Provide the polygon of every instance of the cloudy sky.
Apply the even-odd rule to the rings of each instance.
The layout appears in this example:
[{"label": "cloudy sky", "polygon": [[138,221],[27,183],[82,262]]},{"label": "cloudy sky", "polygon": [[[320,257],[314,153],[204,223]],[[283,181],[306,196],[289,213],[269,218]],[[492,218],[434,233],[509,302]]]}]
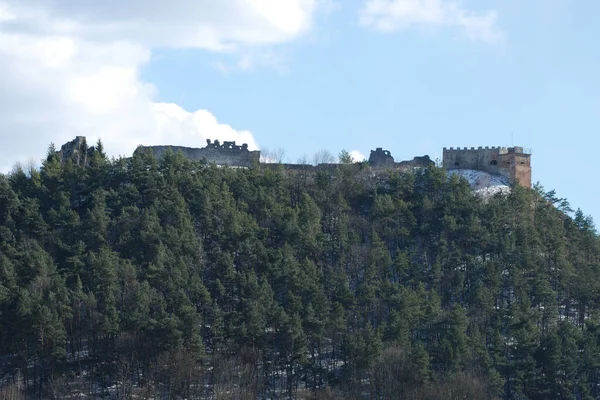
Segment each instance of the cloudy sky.
[{"label": "cloudy sky", "polygon": [[533,149],[534,179],[600,220],[596,159],[600,121],[600,49],[596,19],[600,12],[598,0],[126,0],[0,0],[0,171],[8,171],[17,160],[42,159],[50,142],[61,144],[80,134],[94,140],[101,136],[110,155],[129,155],[138,144],[174,144],[203,147],[206,138],[244,142],[255,148],[284,148],[290,162],[324,148],[336,154],[343,148],[367,155],[376,147],[388,148],[397,160],[425,154],[440,158],[443,146],[471,146],[520,145]]}]

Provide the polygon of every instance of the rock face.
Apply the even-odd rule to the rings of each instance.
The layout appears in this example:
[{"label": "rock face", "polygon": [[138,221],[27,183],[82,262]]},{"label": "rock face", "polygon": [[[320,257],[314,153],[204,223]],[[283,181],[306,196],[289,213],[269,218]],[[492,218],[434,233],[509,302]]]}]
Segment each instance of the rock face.
[{"label": "rock face", "polygon": [[170,149],[174,153],[180,152],[187,158],[193,160],[205,160],[210,163],[213,162],[218,165],[223,165],[243,167],[249,167],[254,164],[258,164],[260,159],[260,151],[249,151],[247,144],[236,145],[234,140],[232,143],[227,141],[222,144],[217,140],[213,142],[208,138],[206,147],[202,148],[194,148],[179,146],[141,146],[137,148],[134,154],[149,149],[151,149],[155,157],[160,158]]},{"label": "rock face", "polygon": [[74,140],[62,145],[60,151],[57,152],[59,159],[64,163],[69,160],[75,165],[82,166],[87,166],[88,163],[94,151],[94,146],[88,147],[86,139],[84,136],[77,136]]}]

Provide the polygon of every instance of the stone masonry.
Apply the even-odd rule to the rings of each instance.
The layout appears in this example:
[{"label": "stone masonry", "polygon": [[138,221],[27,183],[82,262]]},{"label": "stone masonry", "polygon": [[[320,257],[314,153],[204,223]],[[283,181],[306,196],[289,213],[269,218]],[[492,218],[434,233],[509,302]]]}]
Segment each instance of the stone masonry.
[{"label": "stone masonry", "polygon": [[161,158],[169,148],[174,154],[180,152],[187,158],[194,160],[205,160],[208,162],[213,162],[218,165],[224,165],[240,167],[248,167],[259,163],[260,155],[260,151],[249,151],[247,144],[236,145],[235,141],[225,141],[222,145],[217,139],[213,142],[208,138],[206,147],[202,148],[194,148],[179,146],[139,146],[135,152],[146,151],[144,150],[151,149],[155,157]]},{"label": "stone masonry", "polygon": [[443,148],[443,167],[448,170],[459,169],[472,169],[506,177],[513,183],[517,182],[521,185],[527,187],[531,187],[531,154],[524,151],[523,147],[503,147],[453,148]]},{"label": "stone masonry", "polygon": [[371,150],[369,160],[369,164],[374,167],[387,166],[392,166],[395,162],[391,154],[388,150],[384,150],[380,147],[375,150]]},{"label": "stone masonry", "polygon": [[[448,170],[463,169],[472,169],[506,177],[512,182],[517,182],[524,187],[531,187],[531,166],[530,162],[531,154],[527,152],[521,147],[503,147],[453,148],[443,148],[443,167]],[[248,167],[260,164],[260,151],[249,151],[247,144],[238,145],[233,141],[227,141],[222,144],[217,140],[213,142],[208,138],[206,148],[194,148],[179,146],[140,146],[134,151],[138,153],[144,151],[151,150],[155,157],[162,158],[169,149],[174,153],[181,152],[185,157],[194,160],[202,160],[219,165],[226,165],[236,167]],[[420,168],[425,168],[435,164],[428,156],[415,157],[411,160],[396,162],[389,151],[379,147],[371,151],[368,163],[371,168],[378,169],[389,169],[399,172],[404,172]],[[58,153],[62,161],[71,160],[74,164],[85,166],[95,148],[87,146],[85,137],[79,136],[72,141],[63,145]],[[317,166],[289,164],[283,164],[284,168],[292,170],[303,170],[315,168],[336,168],[336,164],[324,164]],[[268,168],[275,165],[263,164]]]},{"label": "stone masonry", "polygon": [[371,167],[376,168],[389,168],[400,172],[418,168],[425,168],[435,164],[428,155],[419,157],[415,157],[411,160],[396,162],[389,151],[379,147],[374,150],[371,150],[368,162]]}]

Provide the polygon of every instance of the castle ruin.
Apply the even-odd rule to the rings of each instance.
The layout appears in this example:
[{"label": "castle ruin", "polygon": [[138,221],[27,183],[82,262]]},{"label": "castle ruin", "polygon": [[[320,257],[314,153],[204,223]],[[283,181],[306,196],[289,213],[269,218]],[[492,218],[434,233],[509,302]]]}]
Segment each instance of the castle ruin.
[{"label": "castle ruin", "polygon": [[390,151],[386,150],[382,150],[384,149],[380,147],[375,150],[371,150],[369,159],[368,161],[370,166],[376,167],[387,166],[391,166],[395,163],[394,159],[391,155]]},{"label": "castle ruin", "polygon": [[428,155],[419,157],[415,157],[411,160],[396,162],[389,151],[379,147],[374,150],[371,150],[368,162],[371,167],[376,168],[389,168],[400,171],[405,171],[416,168],[425,168],[435,164]]},{"label": "castle ruin", "polygon": [[443,148],[443,166],[446,170],[469,169],[481,171],[496,175],[500,175],[506,177],[512,183],[518,183],[522,186],[531,187],[531,164],[530,160],[531,156],[530,152],[525,152],[523,147],[501,147],[455,148],[451,147],[449,148]]},{"label": "castle ruin", "polygon": [[[524,151],[523,147],[502,147],[443,148],[443,168],[447,170],[455,170],[468,169],[481,171],[506,177],[511,183],[517,183],[526,187],[531,187],[531,153]],[[235,141],[226,141],[221,144],[218,140],[212,141],[208,138],[206,148],[194,148],[168,145],[162,146],[140,146],[134,151],[137,153],[150,150],[156,158],[162,158],[169,150],[175,153],[181,152],[186,158],[193,160],[202,160],[219,165],[225,165],[233,167],[249,167],[260,164],[260,156],[260,151],[250,151],[247,144],[236,145]],[[425,168],[435,164],[428,156],[415,157],[411,160],[396,162],[389,151],[379,147],[371,151],[368,163],[370,167],[377,169],[389,169],[399,172],[404,172],[420,168]],[[95,148],[87,146],[85,137],[77,136],[74,140],[63,145],[57,153],[62,161],[70,160],[76,165],[86,166]],[[334,168],[337,164],[323,164],[315,166],[302,164],[282,164],[287,170],[304,170],[316,168]],[[266,167],[273,168],[280,164],[261,164]]]},{"label": "castle ruin", "polygon": [[[249,151],[247,144],[238,145],[234,142],[225,141],[222,145],[217,139],[213,142],[207,138],[207,146],[203,148],[192,148],[180,146],[140,146],[136,149],[134,154],[145,151],[151,150],[154,156],[161,159],[169,149],[174,153],[181,152],[186,158],[194,160],[203,160],[220,165],[224,165],[238,167],[248,167],[259,164],[260,160],[260,151]],[[427,155],[420,157],[415,157],[411,160],[398,162],[395,162],[389,151],[382,148],[378,148],[372,151],[368,162],[372,168],[390,168],[399,172],[417,168],[427,167],[434,164]],[[328,168],[336,164],[322,164],[315,166],[300,164],[283,164],[284,168],[291,170],[305,170],[308,168]],[[271,168],[276,167],[281,164],[260,164]]]},{"label": "castle ruin", "polygon": [[237,167],[248,167],[259,163],[260,155],[260,151],[248,151],[248,144],[236,145],[235,141],[226,141],[221,145],[218,139],[213,142],[207,138],[207,146],[203,148],[192,148],[188,147],[167,145],[163,146],[139,146],[133,154],[151,149],[156,158],[162,158],[169,149],[175,154],[181,152],[187,158],[193,160],[205,160],[209,162],[213,162],[218,165],[225,165]]}]

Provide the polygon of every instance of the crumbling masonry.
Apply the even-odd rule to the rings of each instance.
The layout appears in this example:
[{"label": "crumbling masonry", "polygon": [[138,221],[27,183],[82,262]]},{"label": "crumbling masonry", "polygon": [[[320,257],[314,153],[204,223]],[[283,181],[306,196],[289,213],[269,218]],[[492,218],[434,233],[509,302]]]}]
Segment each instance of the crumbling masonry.
[{"label": "crumbling masonry", "polygon": [[222,145],[217,139],[213,142],[207,138],[207,146],[203,148],[193,148],[178,146],[140,146],[136,149],[135,153],[151,149],[155,157],[160,158],[170,149],[174,154],[180,152],[187,158],[194,160],[205,160],[209,162],[213,162],[218,165],[226,165],[240,167],[248,167],[259,163],[260,155],[260,151],[248,151],[248,144],[236,145],[235,141],[225,141]]},{"label": "crumbling masonry", "polygon": [[[531,187],[531,174],[530,153],[525,151],[522,147],[503,147],[453,148],[443,148],[443,167],[448,170],[463,169],[477,170],[506,177],[512,182],[527,187]],[[249,167],[260,163],[260,151],[249,151],[247,144],[238,145],[233,141],[227,141],[222,144],[217,140],[213,142],[209,139],[205,148],[194,148],[179,146],[139,146],[134,152],[151,151],[155,157],[160,158],[169,150],[175,153],[181,152],[185,157],[194,160],[202,160],[219,165],[226,165],[234,167]],[[371,151],[368,163],[372,168],[381,169],[389,169],[399,172],[403,172],[434,165],[429,156],[415,157],[411,160],[396,162],[389,151],[380,147]],[[76,139],[62,146],[58,154],[63,161],[70,160],[77,165],[86,165],[95,148],[87,146],[85,137],[79,135]],[[336,164],[322,164],[318,166],[295,164],[282,164],[288,170],[304,170],[316,168],[334,168]],[[261,164],[265,167],[277,167],[273,164]]]}]

